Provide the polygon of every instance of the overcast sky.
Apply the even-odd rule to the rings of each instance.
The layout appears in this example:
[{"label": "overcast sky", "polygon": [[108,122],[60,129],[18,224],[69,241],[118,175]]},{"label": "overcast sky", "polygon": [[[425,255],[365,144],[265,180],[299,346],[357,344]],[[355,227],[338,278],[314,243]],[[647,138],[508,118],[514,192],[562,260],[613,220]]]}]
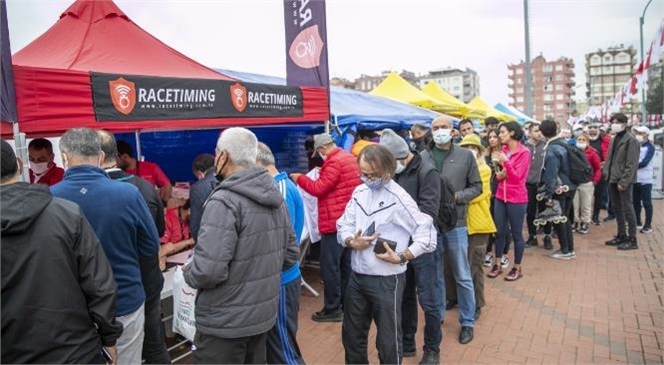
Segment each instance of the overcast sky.
[{"label": "overcast sky", "polygon": [[[481,95],[491,104],[508,101],[507,64],[519,62],[525,58],[523,15],[523,1],[484,0],[480,1],[461,0],[413,1],[327,0],[327,23],[330,76],[353,79],[361,74],[377,74],[384,70],[410,70],[417,74],[444,67],[473,68],[480,76]],[[206,66],[281,76],[285,76],[285,45],[283,25],[283,6],[281,0],[210,0],[206,1],[116,1],[120,8],[138,25],[170,46]],[[639,18],[647,0],[608,1],[604,0],[530,0],[531,54],[533,58],[541,53],[549,60],[564,56],[575,60],[577,86],[585,83],[584,54],[603,48],[621,44],[639,46]],[[52,1],[8,0],[8,13],[12,52],[20,50],[55,23],[60,15],[73,1]],[[647,48],[664,16],[664,0],[653,0],[645,16],[644,39]],[[585,86],[577,91],[577,98],[585,97]]]}]

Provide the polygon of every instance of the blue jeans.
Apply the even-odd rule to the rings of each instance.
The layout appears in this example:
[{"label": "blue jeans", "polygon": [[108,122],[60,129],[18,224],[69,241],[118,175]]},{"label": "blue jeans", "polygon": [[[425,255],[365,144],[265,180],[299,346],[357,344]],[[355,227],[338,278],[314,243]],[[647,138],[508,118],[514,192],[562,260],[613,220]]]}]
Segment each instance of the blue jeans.
[{"label": "blue jeans", "polygon": [[417,304],[418,300],[423,310],[425,319],[424,336],[424,350],[428,352],[439,353],[440,346],[442,338],[440,305],[439,301],[439,294],[437,271],[436,252],[432,252],[421,255],[408,264],[406,275],[406,283],[403,295],[402,310],[403,346],[405,350],[412,350],[416,348],[415,335],[417,330],[418,316]]},{"label": "blue jeans", "polygon": [[514,242],[515,256],[515,264],[520,265],[522,260],[525,246],[522,230],[527,208],[527,203],[518,204],[506,203],[499,199],[495,199],[495,205],[494,218],[497,229],[497,233],[495,245],[495,251],[496,258],[502,258],[503,251],[508,235],[510,231]]},{"label": "blue jeans", "polygon": [[462,326],[473,327],[476,308],[474,289],[468,257],[468,234],[467,227],[458,227],[444,233],[444,254],[446,255],[456,282],[459,313],[459,320]]}]

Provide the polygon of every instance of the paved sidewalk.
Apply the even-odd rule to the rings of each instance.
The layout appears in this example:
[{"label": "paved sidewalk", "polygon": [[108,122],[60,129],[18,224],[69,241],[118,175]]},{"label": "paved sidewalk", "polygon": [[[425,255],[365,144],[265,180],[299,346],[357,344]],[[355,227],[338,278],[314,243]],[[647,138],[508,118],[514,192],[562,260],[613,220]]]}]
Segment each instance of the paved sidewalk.
[{"label": "paved sidewalk", "polygon": [[[604,224],[600,227],[592,226],[588,235],[575,234],[576,259],[568,261],[555,260],[548,257],[548,252],[540,247],[527,249],[523,262],[524,277],[516,282],[505,282],[502,277],[484,280],[487,304],[476,324],[474,341],[467,345],[458,344],[459,323],[456,309],[448,311],[443,329],[444,335],[441,351],[441,364],[590,364],[628,363],[633,364],[663,364],[664,348],[664,301],[663,297],[664,275],[664,200],[654,201],[653,234],[638,234],[639,250],[619,251],[603,244],[615,234],[615,221]],[[305,279],[321,293],[320,298],[315,298],[306,291],[302,291],[298,340],[306,362],[312,364],[331,363],[340,364],[344,362],[340,323],[316,323],[311,320],[311,314],[322,307],[322,286],[316,269],[305,269]],[[370,362],[379,363],[375,347],[375,329],[369,340]],[[418,346],[422,345],[423,318],[420,310]],[[417,364],[422,354],[419,350],[416,357],[404,359],[404,364]]]}]

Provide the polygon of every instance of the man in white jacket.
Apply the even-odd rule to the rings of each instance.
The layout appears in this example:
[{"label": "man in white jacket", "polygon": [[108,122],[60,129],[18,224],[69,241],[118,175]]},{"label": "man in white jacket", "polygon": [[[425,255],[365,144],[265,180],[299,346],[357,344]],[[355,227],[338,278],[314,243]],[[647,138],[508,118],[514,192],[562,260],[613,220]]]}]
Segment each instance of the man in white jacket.
[{"label": "man in white jacket", "polygon": [[[419,210],[416,203],[405,190],[392,180],[396,166],[395,158],[383,145],[372,145],[363,149],[358,158],[363,184],[355,189],[344,213],[337,222],[338,241],[352,249],[351,258],[352,271],[346,293],[342,334],[346,363],[368,363],[367,342],[371,320],[375,319],[377,330],[377,347],[381,364],[400,364],[402,357],[401,304],[405,281],[406,264],[418,256],[435,250],[437,233],[432,218]],[[410,238],[414,243],[408,246]]]}]

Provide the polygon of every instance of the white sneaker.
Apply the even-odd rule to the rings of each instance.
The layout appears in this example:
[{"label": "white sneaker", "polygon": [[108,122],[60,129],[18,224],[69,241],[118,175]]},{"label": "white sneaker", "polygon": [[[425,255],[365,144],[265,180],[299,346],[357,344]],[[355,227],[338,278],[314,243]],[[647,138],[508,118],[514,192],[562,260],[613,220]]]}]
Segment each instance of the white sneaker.
[{"label": "white sneaker", "polygon": [[503,268],[507,268],[509,265],[510,261],[507,255],[503,255],[501,259],[501,267]]},{"label": "white sneaker", "polygon": [[486,253],[483,264],[486,267],[491,267],[494,259],[494,256],[490,253]]}]

